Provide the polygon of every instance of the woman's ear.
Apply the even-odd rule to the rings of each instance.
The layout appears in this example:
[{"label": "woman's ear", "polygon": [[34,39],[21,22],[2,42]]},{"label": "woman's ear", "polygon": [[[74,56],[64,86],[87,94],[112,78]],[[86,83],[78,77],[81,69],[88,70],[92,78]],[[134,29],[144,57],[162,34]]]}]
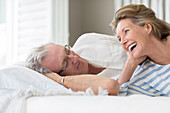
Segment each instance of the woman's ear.
[{"label": "woman's ear", "polygon": [[149,23],[145,23],[145,26],[144,26],[148,34],[150,35],[150,34],[152,30],[152,25]]}]

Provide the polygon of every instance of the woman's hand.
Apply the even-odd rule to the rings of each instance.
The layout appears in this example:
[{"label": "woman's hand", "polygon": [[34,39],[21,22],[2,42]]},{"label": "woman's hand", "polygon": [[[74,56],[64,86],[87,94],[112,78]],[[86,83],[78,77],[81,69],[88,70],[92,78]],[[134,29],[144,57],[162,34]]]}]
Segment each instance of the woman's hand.
[{"label": "woman's hand", "polygon": [[137,59],[135,59],[131,53],[128,53],[128,57],[125,64],[120,76],[118,79],[119,84],[121,85],[130,80],[131,76],[132,76],[134,71],[138,65],[142,63],[147,57],[148,56],[143,56]]},{"label": "woman's hand", "polygon": [[141,64],[142,63],[146,60],[147,56],[143,56],[139,58],[135,59],[131,53],[127,53],[128,55],[128,59],[126,60],[130,60],[128,61],[132,63],[130,64],[136,66]]}]

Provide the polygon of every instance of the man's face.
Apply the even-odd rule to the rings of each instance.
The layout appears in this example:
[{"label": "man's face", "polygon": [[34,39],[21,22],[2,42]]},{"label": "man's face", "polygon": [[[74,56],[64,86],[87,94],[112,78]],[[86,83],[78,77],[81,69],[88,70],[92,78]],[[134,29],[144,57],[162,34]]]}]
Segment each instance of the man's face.
[{"label": "man's face", "polygon": [[[46,56],[42,61],[43,66],[48,69],[56,73],[57,73],[64,69],[65,70],[61,72],[60,75],[72,75],[87,74],[88,72],[88,64],[86,60],[82,58],[71,50],[67,49],[63,46],[59,45],[51,44],[47,46],[46,47],[48,51],[47,55]],[[69,54],[66,52],[69,51]]]}]

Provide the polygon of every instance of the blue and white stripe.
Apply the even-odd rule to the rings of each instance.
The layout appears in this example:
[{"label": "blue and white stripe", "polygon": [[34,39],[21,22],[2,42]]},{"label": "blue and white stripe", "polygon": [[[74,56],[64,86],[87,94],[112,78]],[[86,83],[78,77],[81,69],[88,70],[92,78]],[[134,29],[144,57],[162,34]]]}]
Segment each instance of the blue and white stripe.
[{"label": "blue and white stripe", "polygon": [[121,86],[119,93],[119,95],[125,95],[138,94],[142,94],[152,96],[170,96],[170,64],[168,65],[160,65],[156,64],[149,60],[147,60],[140,66],[138,66],[133,75],[130,81],[129,81]]}]

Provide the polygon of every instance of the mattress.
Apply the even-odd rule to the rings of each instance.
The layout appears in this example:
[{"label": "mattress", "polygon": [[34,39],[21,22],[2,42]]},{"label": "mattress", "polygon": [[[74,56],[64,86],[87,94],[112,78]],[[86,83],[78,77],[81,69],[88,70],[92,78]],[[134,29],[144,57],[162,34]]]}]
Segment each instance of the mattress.
[{"label": "mattress", "polygon": [[133,95],[129,96],[81,96],[52,96],[36,97],[32,97],[26,100],[26,109],[27,113],[115,113],[164,113],[170,113],[170,97],[151,97],[143,95]]}]

